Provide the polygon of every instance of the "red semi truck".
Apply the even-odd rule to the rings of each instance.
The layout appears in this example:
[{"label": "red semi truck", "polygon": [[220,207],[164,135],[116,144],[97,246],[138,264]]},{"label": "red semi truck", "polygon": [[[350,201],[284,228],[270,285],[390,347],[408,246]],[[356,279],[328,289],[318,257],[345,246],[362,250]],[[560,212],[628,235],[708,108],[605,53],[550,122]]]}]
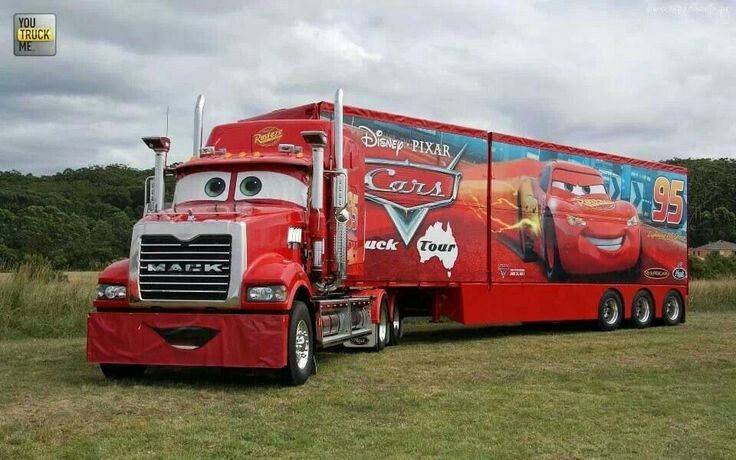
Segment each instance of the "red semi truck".
[{"label": "red semi truck", "polygon": [[[143,138],[156,157],[155,173],[146,183],[145,215],[134,227],[129,258],[112,264],[101,273],[94,312],[89,313],[87,355],[110,379],[142,375],[147,366],[205,366],[279,369],[287,383],[302,384],[315,371],[314,350],[339,345],[379,350],[402,339],[402,320],[409,316],[445,317],[464,324],[590,320],[606,331],[618,328],[624,320],[642,329],[655,321],[670,325],[684,321],[687,292],[687,175],[683,168],[491,132],[352,107],[343,107],[341,89],[334,103],[321,102],[277,111],[215,127],[202,147],[203,97],[195,105],[194,156],[173,170],[165,168],[168,138]],[[173,203],[164,205],[164,172],[177,176]]]}]

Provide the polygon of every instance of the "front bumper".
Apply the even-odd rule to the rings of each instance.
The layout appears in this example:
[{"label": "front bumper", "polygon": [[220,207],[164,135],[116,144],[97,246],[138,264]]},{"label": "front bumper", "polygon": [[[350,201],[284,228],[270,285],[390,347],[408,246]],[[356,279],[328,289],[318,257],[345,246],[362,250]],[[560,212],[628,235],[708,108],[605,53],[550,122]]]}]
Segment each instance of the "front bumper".
[{"label": "front bumper", "polygon": [[[222,367],[283,368],[287,363],[288,315],[279,314],[180,313],[118,312],[92,312],[88,315],[87,360],[94,363]],[[201,346],[196,340],[184,346],[174,338],[190,335],[192,331],[205,331]]]}]

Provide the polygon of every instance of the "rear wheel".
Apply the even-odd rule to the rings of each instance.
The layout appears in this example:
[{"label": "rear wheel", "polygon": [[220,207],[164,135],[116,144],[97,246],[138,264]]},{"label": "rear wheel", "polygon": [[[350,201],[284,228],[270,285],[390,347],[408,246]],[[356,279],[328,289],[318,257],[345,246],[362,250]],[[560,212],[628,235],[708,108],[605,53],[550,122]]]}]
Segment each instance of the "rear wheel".
[{"label": "rear wheel", "polygon": [[682,299],[677,291],[670,291],[665,297],[663,307],[663,318],[664,324],[670,326],[678,324],[682,321],[684,310]]},{"label": "rear wheel", "polygon": [[132,365],[110,364],[100,364],[100,368],[103,374],[107,379],[116,380],[134,378],[142,378],[146,369],[146,365]]},{"label": "rear wheel", "polygon": [[644,328],[650,326],[654,315],[654,304],[651,296],[647,291],[641,290],[635,296],[632,303],[631,322],[634,327],[639,328]]},{"label": "rear wheel", "polygon": [[621,325],[623,314],[623,304],[621,299],[617,292],[609,289],[602,296],[599,304],[598,317],[598,324],[600,329],[604,331],[611,331],[616,329]]},{"label": "rear wheel", "polygon": [[565,279],[566,275],[560,262],[559,249],[557,245],[554,220],[551,214],[546,214],[544,221],[544,236],[545,272],[549,281],[560,281]]},{"label": "rear wheel", "polygon": [[399,345],[400,342],[403,335],[403,318],[401,315],[398,305],[394,305],[393,317],[391,321],[390,336],[390,345]]},{"label": "rear wheel", "polygon": [[313,372],[314,366],[314,352],[313,329],[311,318],[308,310],[305,304],[300,301],[294,301],[290,315],[289,324],[288,349],[288,361],[287,365],[283,370],[283,379],[286,384],[293,385],[300,385],[304,384]]},{"label": "rear wheel", "polygon": [[390,335],[390,328],[388,310],[388,303],[384,296],[381,304],[379,314],[379,323],[376,328],[376,333],[375,342],[373,350],[378,351],[382,350],[388,343]]}]

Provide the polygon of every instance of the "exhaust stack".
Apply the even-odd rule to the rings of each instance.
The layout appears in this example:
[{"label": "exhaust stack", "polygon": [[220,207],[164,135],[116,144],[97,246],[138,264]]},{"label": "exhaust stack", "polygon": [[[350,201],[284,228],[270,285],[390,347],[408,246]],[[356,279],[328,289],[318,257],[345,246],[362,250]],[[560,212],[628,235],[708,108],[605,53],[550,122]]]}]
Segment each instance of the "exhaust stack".
[{"label": "exhaust stack", "polygon": [[333,138],[335,162],[335,171],[333,193],[333,205],[335,213],[336,228],[334,245],[337,282],[345,280],[347,273],[347,222],[350,216],[347,210],[348,176],[344,167],[343,148],[343,89],[336,90],[334,106]]},{"label": "exhaust stack", "polygon": [[[155,164],[153,180],[152,201],[153,207],[152,212],[160,212],[164,207],[165,186],[164,177],[164,170],[166,166],[166,155],[169,151],[171,143],[169,137],[145,137],[141,139],[155,154]],[[147,208],[144,212],[148,212]]]},{"label": "exhaust stack", "polygon": [[200,94],[197,99],[194,112],[194,121],[193,144],[193,154],[195,157],[199,157],[202,146],[203,128],[203,115],[205,100],[204,95]]}]

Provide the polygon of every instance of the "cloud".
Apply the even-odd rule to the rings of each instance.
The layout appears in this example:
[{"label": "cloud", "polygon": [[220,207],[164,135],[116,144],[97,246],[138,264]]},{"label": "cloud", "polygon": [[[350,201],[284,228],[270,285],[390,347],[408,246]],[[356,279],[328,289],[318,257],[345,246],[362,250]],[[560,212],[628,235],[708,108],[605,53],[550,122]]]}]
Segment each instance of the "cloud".
[{"label": "cloud", "polygon": [[[170,107],[169,133],[173,139],[172,161],[184,160],[191,154],[192,110],[197,93],[207,95],[205,119],[208,127],[279,108],[330,98],[337,86],[344,86],[348,104],[527,136],[654,160],[680,156],[733,156],[736,133],[736,60],[736,43],[732,39],[736,10],[730,3],[654,2],[559,3],[523,1],[510,3],[429,1],[418,4],[380,0],[347,5],[342,2],[204,2],[191,0],[154,3],[122,2],[7,2],[0,6],[0,18],[22,11],[49,11],[57,13],[58,55],[50,58],[15,58],[9,50],[0,54],[0,128],[4,138],[0,153],[0,168],[42,173],[93,164],[121,163],[147,168],[152,162],[139,137],[164,133],[166,107]],[[0,21],[0,36],[10,37],[10,21]]]}]

